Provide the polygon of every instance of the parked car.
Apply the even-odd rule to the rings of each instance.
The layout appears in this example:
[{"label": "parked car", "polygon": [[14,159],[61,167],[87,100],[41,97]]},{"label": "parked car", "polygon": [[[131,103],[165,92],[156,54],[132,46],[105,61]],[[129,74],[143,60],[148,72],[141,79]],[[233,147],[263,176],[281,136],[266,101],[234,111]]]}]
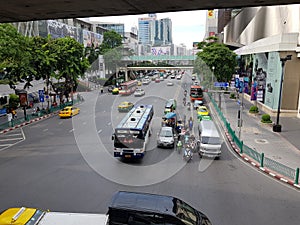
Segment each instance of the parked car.
[{"label": "parked car", "polygon": [[155,83],[160,83],[160,78],[156,77],[158,78],[155,78]]},{"label": "parked car", "polygon": [[59,115],[60,118],[69,118],[80,113],[80,109],[76,107],[72,106],[66,106],[64,109],[60,110]]},{"label": "parked car", "polygon": [[134,104],[130,102],[125,101],[125,102],[120,103],[118,107],[118,111],[121,112],[127,112],[131,110],[134,106]]},{"label": "parked car", "polygon": [[174,135],[173,129],[172,127],[164,126],[162,126],[157,136],[157,147],[165,147],[174,148],[175,138],[174,140],[175,133]]},{"label": "parked car", "polygon": [[134,93],[134,97],[135,95],[136,97],[145,95],[145,91],[143,89],[139,88],[137,88]]}]

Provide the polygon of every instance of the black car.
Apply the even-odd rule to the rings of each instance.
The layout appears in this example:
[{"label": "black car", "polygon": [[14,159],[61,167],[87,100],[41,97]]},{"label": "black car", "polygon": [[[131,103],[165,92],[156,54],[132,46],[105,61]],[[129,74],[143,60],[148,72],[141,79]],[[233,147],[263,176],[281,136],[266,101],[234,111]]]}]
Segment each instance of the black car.
[{"label": "black car", "polygon": [[177,198],[169,196],[152,194],[146,193],[130,192],[120,191],[115,194],[112,199],[108,212],[110,225],[121,225],[125,224],[134,225],[167,224],[174,225],[195,225],[202,224],[211,225],[210,220],[201,212],[195,209],[183,201]]}]

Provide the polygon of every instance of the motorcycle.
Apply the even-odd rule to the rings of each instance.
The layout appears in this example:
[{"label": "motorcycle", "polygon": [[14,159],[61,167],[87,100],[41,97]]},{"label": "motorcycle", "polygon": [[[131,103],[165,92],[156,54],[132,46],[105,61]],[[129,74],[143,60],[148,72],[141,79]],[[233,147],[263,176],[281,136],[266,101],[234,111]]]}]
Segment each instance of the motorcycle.
[{"label": "motorcycle", "polygon": [[187,161],[188,162],[190,162],[192,160],[193,154],[190,148],[188,147],[187,146],[184,150],[183,159]]}]

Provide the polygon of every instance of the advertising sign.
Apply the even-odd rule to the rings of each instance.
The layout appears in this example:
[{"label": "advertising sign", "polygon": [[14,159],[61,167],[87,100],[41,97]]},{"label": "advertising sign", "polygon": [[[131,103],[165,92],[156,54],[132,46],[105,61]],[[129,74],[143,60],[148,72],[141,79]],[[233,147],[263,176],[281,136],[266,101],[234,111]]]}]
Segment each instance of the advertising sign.
[{"label": "advertising sign", "polygon": [[40,90],[38,91],[39,95],[39,100],[40,102],[44,102],[44,90]]},{"label": "advertising sign", "polygon": [[19,94],[20,106],[23,107],[27,106],[27,93],[19,93],[18,96]]}]

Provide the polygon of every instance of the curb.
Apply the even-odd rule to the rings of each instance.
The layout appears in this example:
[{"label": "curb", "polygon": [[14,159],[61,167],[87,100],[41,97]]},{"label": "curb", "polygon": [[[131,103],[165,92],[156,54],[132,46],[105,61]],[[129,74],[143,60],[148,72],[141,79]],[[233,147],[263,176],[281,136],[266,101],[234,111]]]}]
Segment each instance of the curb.
[{"label": "curb", "polygon": [[52,113],[45,115],[41,117],[36,118],[29,121],[26,121],[13,127],[8,128],[1,131],[0,130],[0,134],[3,134],[16,129],[27,125],[29,124],[33,124],[31,123],[42,120],[50,117],[57,114],[57,112],[53,112],[55,113]]},{"label": "curb", "polygon": [[300,185],[298,184],[294,184],[294,181],[285,177],[284,176],[273,171],[264,167],[261,167],[260,164],[255,161],[246,155],[242,153],[240,153],[240,150],[236,145],[231,138],[230,134],[225,129],[225,134],[231,146],[234,150],[242,159],[250,164],[264,173],[282,182],[287,184],[300,190]]}]

